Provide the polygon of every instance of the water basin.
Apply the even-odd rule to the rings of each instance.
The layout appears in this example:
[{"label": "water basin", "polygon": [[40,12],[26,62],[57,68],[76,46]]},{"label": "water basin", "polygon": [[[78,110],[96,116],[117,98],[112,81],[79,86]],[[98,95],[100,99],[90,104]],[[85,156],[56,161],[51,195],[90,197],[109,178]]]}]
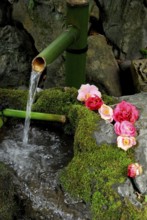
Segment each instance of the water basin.
[{"label": "water basin", "polygon": [[0,136],[0,161],[5,163],[9,165],[16,173],[17,177],[21,183],[21,193],[27,197],[30,201],[32,205],[32,209],[36,212],[36,220],[40,219],[47,220],[56,220],[60,219],[67,220],[84,220],[89,219],[89,211],[87,206],[81,201],[76,201],[71,198],[68,194],[64,194],[61,188],[59,180],[59,174],[62,168],[66,166],[71,160],[73,156],[73,138],[65,135],[60,131],[52,129],[52,130],[46,126],[39,126],[31,125],[29,133],[29,142],[25,145],[22,140],[24,126],[23,123],[19,123],[19,124],[11,126],[5,126],[1,129]]}]

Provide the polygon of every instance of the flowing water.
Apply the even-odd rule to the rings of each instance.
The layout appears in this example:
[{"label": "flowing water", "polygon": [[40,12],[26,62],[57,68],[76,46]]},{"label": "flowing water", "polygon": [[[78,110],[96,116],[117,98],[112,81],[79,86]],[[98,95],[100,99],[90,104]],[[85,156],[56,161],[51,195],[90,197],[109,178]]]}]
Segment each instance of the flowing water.
[{"label": "flowing water", "polygon": [[26,145],[28,144],[29,131],[30,125],[30,119],[32,106],[35,96],[37,88],[38,83],[40,78],[40,73],[33,71],[31,73],[30,84],[29,89],[28,102],[27,100],[26,115],[24,129],[23,140],[23,144]]},{"label": "flowing water", "polygon": [[55,131],[50,129],[46,126],[35,125],[31,124],[29,142],[25,147],[22,141],[22,137],[24,126],[23,124],[19,124],[11,126],[9,124],[7,128],[5,126],[1,129],[0,136],[0,160],[11,167],[15,172],[20,184],[22,194],[26,196],[31,202],[32,208],[40,216],[34,219],[51,220],[85,220],[89,219],[88,207],[80,201],[76,201],[70,198],[69,195],[63,193],[60,187],[59,178],[59,174],[62,168],[66,166],[71,160],[73,156],[73,150],[72,146],[73,141],[71,137],[66,136],[62,133],[55,129]]},{"label": "flowing water", "polygon": [[30,82],[29,95],[27,104],[25,124],[19,124],[2,128],[0,134],[0,161],[10,166],[16,173],[22,195],[25,195],[31,203],[32,208],[27,208],[33,210],[33,212],[37,213],[35,219],[50,220],[89,220],[89,212],[86,206],[83,202],[71,199],[68,194],[64,194],[60,187],[59,178],[60,170],[67,165],[73,156],[72,145],[72,140],[65,137],[62,139],[63,134],[49,130],[49,128],[45,126],[41,127],[40,126],[36,127],[30,126],[30,122],[31,110],[40,76],[37,72],[32,72]]}]

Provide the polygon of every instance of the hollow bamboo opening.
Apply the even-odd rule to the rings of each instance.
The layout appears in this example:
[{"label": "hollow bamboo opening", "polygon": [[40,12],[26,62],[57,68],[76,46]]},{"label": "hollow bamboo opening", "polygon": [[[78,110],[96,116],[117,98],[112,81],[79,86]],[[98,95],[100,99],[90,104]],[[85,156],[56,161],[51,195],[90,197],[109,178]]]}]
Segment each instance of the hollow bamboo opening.
[{"label": "hollow bamboo opening", "polygon": [[87,5],[89,1],[87,0],[66,0],[67,4],[68,4],[72,6],[78,6],[82,5],[82,6],[86,4]]},{"label": "hollow bamboo opening", "polygon": [[36,71],[34,72],[42,73],[46,66],[46,62],[44,58],[40,57],[38,57],[34,58],[34,60],[32,62],[32,70]]}]

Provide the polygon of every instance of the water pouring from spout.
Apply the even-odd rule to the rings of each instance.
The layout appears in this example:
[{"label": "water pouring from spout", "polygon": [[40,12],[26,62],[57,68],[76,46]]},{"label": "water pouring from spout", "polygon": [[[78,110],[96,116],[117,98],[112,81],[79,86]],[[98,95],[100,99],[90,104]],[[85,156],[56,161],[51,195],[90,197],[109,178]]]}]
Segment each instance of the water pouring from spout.
[{"label": "water pouring from spout", "polygon": [[87,42],[87,38],[89,14],[89,0],[67,0],[67,29],[62,33],[48,46],[33,59],[32,64],[32,70],[30,86],[29,95],[27,106],[27,110],[25,124],[23,142],[26,145],[28,141],[28,134],[30,123],[30,119],[31,109],[34,99],[36,93],[37,85],[41,74],[35,74],[37,73],[42,73],[46,66],[51,63],[60,55],[65,51],[66,51],[65,75],[66,86],[74,87],[79,88],[80,84],[85,83],[86,76],[85,72],[86,60]]},{"label": "water pouring from spout", "polygon": [[25,146],[28,142],[29,130],[30,126],[30,122],[31,114],[32,104],[33,104],[36,92],[38,83],[40,78],[40,73],[38,72],[32,71],[31,74],[30,82],[29,91],[28,99],[27,104],[26,111],[26,115],[24,127],[23,142],[23,143]]}]

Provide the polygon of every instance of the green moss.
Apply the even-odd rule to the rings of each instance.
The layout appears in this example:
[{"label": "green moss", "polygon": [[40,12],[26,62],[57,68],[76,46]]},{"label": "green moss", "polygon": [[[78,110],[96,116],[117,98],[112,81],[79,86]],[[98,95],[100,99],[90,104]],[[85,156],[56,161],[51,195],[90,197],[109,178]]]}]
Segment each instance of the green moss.
[{"label": "green moss", "polygon": [[111,96],[104,94],[103,93],[102,98],[103,100],[106,105],[112,105],[117,103],[118,102],[118,98],[116,97]]},{"label": "green moss", "polygon": [[77,90],[73,88],[67,89],[62,89],[56,88],[58,89],[53,88],[55,89],[48,89],[43,91],[40,95],[36,102],[37,103],[34,103],[32,110],[40,112],[48,113],[61,114],[67,114],[73,103],[77,102],[76,98],[77,96]]},{"label": "green moss", "polygon": [[[128,201],[122,200],[119,196],[117,192],[117,188],[118,184],[123,183],[126,179],[126,173],[127,167],[132,161],[129,152],[125,152],[121,150],[115,146],[109,145],[105,145],[98,147],[92,152],[77,153],[71,162],[65,169],[62,173],[61,178],[61,182],[64,187],[64,189],[68,192],[74,197],[82,199],[86,202],[91,204],[91,209],[93,217],[92,220],[106,220],[104,219],[110,220],[115,219],[113,220],[124,219],[124,220],[131,219],[140,219],[134,216],[142,216],[144,220],[147,219],[146,210],[141,213],[132,205]],[[126,216],[126,218],[121,218],[121,216]],[[132,211],[130,211],[130,206],[131,208]]]},{"label": "green moss", "polygon": [[1,89],[0,87],[0,105],[2,105],[7,108],[9,108],[21,110],[25,110],[26,108],[27,99],[28,95],[28,91],[20,90],[13,89],[15,90],[9,89]]},{"label": "green moss", "polygon": [[97,129],[98,125],[98,123],[99,115],[89,110],[83,106],[79,105],[73,105],[70,109],[68,116],[70,122],[74,130],[75,136],[74,147],[75,145],[74,149],[75,155],[78,151],[82,152],[86,151],[90,151],[95,148],[97,148],[96,141],[94,141],[93,134],[93,132]]}]

